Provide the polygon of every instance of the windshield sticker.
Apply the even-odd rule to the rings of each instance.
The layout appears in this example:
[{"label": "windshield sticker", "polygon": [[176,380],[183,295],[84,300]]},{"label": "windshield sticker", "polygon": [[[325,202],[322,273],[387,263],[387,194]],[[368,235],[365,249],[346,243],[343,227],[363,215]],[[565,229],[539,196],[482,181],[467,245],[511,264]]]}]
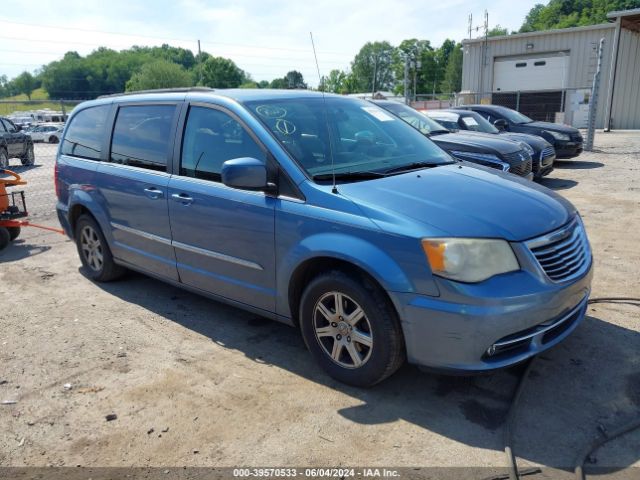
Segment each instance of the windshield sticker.
[{"label": "windshield sticker", "polygon": [[267,118],[281,118],[286,117],[287,113],[286,109],[278,106],[266,105],[262,105],[257,107],[256,108],[256,112],[260,115]]},{"label": "windshield sticker", "polygon": [[464,123],[468,126],[477,126],[479,125],[475,118],[471,117],[464,117],[463,119]]},{"label": "windshield sticker", "polygon": [[290,121],[282,118],[277,120],[275,127],[277,131],[284,135],[292,135],[296,130],[296,126]]},{"label": "windshield sticker", "polygon": [[378,108],[374,107],[361,107],[362,109],[380,121],[394,121],[393,117],[382,110]]}]

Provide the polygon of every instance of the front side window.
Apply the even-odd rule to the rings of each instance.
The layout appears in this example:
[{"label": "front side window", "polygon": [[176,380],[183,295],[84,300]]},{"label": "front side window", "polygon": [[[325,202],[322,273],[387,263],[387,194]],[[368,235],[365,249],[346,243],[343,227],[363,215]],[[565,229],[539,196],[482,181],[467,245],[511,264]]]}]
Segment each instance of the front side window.
[{"label": "front side window", "polygon": [[166,171],[169,154],[171,131],[175,109],[175,105],[138,105],[134,106],[124,106],[119,109],[114,128],[110,157],[110,162],[164,172]]},{"label": "front side window", "polygon": [[533,122],[533,120],[526,116],[514,110],[507,108],[500,107],[498,110],[499,114],[506,118],[510,122],[514,124],[524,124]]},{"label": "front side window", "polygon": [[[85,109],[74,115],[65,135],[61,148],[61,153],[67,155],[88,159],[96,160],[100,160],[102,140],[105,132],[107,117],[110,109],[110,105],[103,105]],[[37,127],[32,131],[37,132],[42,132],[43,127]]]},{"label": "front side window", "polygon": [[323,101],[322,97],[309,97],[246,102],[246,106],[272,133],[279,142],[308,174],[320,181],[333,172],[344,175],[357,174],[384,175],[391,171],[420,162],[436,165],[450,163],[452,159],[448,155],[419,132],[394,115],[371,103],[359,100],[331,96]]},{"label": "front side window", "polygon": [[245,157],[266,161],[265,153],[246,131],[239,122],[225,112],[215,109],[196,106],[192,106],[189,111],[185,128],[182,147],[180,174],[189,177],[216,181],[220,181],[221,177],[222,164],[228,160]]}]

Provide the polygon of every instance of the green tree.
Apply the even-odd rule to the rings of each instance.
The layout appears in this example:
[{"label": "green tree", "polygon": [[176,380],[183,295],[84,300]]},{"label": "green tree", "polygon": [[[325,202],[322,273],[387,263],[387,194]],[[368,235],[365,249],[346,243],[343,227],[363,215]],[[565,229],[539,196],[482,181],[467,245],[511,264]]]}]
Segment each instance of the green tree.
[{"label": "green tree", "polygon": [[202,72],[202,85],[214,88],[238,88],[247,78],[245,72],[236,65],[232,60],[221,57],[209,57],[201,64]]},{"label": "green tree", "polygon": [[287,85],[287,88],[292,89],[307,89],[307,85],[304,81],[303,75],[299,71],[291,70],[285,75],[284,79]]},{"label": "green tree", "polygon": [[269,88],[276,89],[287,89],[288,85],[287,81],[283,78],[275,78],[270,82],[269,87]]},{"label": "green tree", "polygon": [[458,92],[461,90],[462,80],[462,74],[463,54],[462,45],[458,44],[454,48],[451,53],[445,70],[444,77],[441,86],[441,91],[448,93]]},{"label": "green tree", "polygon": [[346,72],[336,69],[330,71],[328,76],[323,77],[323,83],[324,91],[332,93],[350,93],[345,91],[346,87],[346,82],[348,74]]},{"label": "green tree", "polygon": [[353,77],[353,81],[357,91],[364,92],[370,92],[374,90],[388,90],[394,87],[394,78],[393,65],[395,50],[393,46],[387,41],[381,42],[367,42],[356,55],[351,65],[351,69]]},{"label": "green tree", "polygon": [[590,25],[607,22],[607,13],[613,11],[640,8],[640,0],[550,0],[547,5],[537,4],[530,10],[519,32],[527,32],[572,27]]},{"label": "green tree", "polygon": [[165,88],[187,87],[192,85],[192,77],[186,72],[182,66],[165,60],[156,60],[142,66],[138,72],[133,75],[126,85],[126,91],[132,91]]},{"label": "green tree", "polygon": [[501,27],[500,25],[497,25],[491,29],[487,32],[488,37],[492,37],[503,36],[508,35],[508,29],[506,28]]},{"label": "green tree", "polygon": [[31,99],[31,95],[37,84],[36,80],[31,73],[25,71],[22,73],[13,80],[15,86],[19,93],[24,93],[30,101]]}]

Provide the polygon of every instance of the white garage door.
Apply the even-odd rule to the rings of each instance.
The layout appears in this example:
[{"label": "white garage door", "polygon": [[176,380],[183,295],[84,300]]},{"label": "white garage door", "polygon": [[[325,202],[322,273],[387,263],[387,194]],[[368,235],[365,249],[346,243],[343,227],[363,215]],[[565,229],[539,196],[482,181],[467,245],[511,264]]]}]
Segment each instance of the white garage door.
[{"label": "white garage door", "polygon": [[505,59],[496,59],[494,63],[494,73],[493,92],[505,92],[551,90],[558,90],[566,87],[566,77],[569,65],[569,55],[555,55],[551,56],[529,57],[518,59],[511,58]]}]

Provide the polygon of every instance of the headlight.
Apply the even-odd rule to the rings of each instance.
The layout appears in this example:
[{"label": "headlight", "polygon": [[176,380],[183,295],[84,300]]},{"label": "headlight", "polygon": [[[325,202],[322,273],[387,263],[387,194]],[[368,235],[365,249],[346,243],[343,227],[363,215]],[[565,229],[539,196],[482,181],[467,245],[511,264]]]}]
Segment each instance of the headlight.
[{"label": "headlight", "polygon": [[554,137],[556,140],[569,141],[571,137],[567,134],[562,133],[553,131],[545,130],[545,133],[547,133]]},{"label": "headlight", "polygon": [[422,239],[422,245],[433,273],[446,278],[463,282],[474,283],[483,281],[499,274],[521,269],[510,245],[505,240],[487,239],[442,238]]},{"label": "headlight", "polygon": [[500,160],[500,158],[493,154],[489,154],[476,152],[458,151],[451,151],[450,154],[461,160],[465,160],[484,165],[493,168],[499,169],[505,172],[509,172],[510,165],[507,163]]},{"label": "headlight", "polygon": [[534,149],[528,144],[524,142],[520,142],[520,144],[521,148],[531,155],[535,154],[534,153]]}]

